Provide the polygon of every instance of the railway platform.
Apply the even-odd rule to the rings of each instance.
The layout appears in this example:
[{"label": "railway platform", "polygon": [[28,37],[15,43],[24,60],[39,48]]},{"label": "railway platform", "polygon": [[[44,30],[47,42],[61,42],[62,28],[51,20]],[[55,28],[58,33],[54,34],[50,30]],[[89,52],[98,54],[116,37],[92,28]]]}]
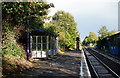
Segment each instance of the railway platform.
[{"label": "railway platform", "polygon": [[54,57],[51,59],[46,60],[42,59],[37,59],[33,62],[34,66],[33,68],[22,71],[21,71],[18,73],[13,73],[12,76],[8,76],[8,77],[17,78],[21,78],[19,77],[26,78],[49,78],[47,77],[52,78],[70,78],[68,77],[73,78],[80,78],[79,72],[80,74],[81,59],[81,52],[79,51],[69,51],[63,54],[59,54]]}]

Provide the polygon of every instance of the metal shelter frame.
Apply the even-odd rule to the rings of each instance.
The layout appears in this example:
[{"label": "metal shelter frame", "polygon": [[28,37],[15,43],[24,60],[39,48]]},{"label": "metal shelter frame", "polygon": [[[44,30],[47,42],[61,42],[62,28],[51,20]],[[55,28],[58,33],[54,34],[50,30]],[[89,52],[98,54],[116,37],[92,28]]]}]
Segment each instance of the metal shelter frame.
[{"label": "metal shelter frame", "polygon": [[30,53],[32,58],[48,58],[49,56],[53,57],[52,56],[56,55],[56,36],[53,34],[47,31],[43,30],[35,30],[37,31],[32,31],[30,34]]}]

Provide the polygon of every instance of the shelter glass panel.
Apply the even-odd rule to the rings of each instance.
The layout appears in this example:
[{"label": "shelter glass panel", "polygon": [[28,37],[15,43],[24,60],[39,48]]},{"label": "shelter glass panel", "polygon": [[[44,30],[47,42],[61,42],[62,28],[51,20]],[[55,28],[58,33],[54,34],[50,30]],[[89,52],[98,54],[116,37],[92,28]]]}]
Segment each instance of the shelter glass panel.
[{"label": "shelter glass panel", "polygon": [[34,35],[32,38],[32,43],[36,43],[36,37]]},{"label": "shelter glass panel", "polygon": [[47,44],[43,44],[43,49],[44,51],[47,50]]},{"label": "shelter glass panel", "polygon": [[32,49],[33,51],[36,50],[36,44],[32,44]]},{"label": "shelter glass panel", "polygon": [[38,37],[38,42],[36,43],[40,44],[41,42],[41,36]]},{"label": "shelter glass panel", "polygon": [[44,37],[42,37],[43,42],[44,43],[42,44],[47,43],[47,37],[42,36]]},{"label": "shelter glass panel", "polygon": [[41,49],[41,44],[37,44],[37,48],[39,52]]}]

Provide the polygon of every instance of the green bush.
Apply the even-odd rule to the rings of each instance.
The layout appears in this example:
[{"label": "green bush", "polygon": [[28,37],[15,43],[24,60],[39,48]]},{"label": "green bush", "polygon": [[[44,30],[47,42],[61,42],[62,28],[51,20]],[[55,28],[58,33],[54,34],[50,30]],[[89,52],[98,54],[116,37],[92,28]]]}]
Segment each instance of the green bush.
[{"label": "green bush", "polygon": [[21,49],[16,47],[10,49],[10,47],[6,49],[3,49],[1,53],[4,55],[5,54],[11,54],[15,56],[20,56],[22,58],[23,57],[23,53]]},{"label": "green bush", "polygon": [[3,41],[4,39],[4,43],[1,45],[6,47],[5,48],[4,47],[0,53],[4,54],[2,55],[7,54],[11,54],[15,56],[20,56],[22,58],[23,57],[23,53],[21,48],[19,48],[17,43],[13,41],[17,39],[14,38],[15,34],[15,32],[11,29],[13,28],[7,27],[2,28],[5,30],[3,32],[7,34],[4,34]]}]

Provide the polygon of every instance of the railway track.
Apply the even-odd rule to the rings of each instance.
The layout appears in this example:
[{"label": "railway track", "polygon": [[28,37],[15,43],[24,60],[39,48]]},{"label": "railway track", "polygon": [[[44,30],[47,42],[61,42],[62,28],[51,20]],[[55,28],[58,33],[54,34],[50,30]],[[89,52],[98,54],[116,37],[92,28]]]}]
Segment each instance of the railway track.
[{"label": "railway track", "polygon": [[107,78],[105,77],[114,78],[120,78],[120,70],[119,72],[120,68],[119,70],[120,66],[119,64],[114,62],[115,61],[112,61],[109,59],[103,56],[98,53],[97,53],[94,51],[90,49],[86,48],[83,49],[83,50],[85,53],[86,58],[89,68],[91,75],[93,78],[95,77],[100,78]]}]

